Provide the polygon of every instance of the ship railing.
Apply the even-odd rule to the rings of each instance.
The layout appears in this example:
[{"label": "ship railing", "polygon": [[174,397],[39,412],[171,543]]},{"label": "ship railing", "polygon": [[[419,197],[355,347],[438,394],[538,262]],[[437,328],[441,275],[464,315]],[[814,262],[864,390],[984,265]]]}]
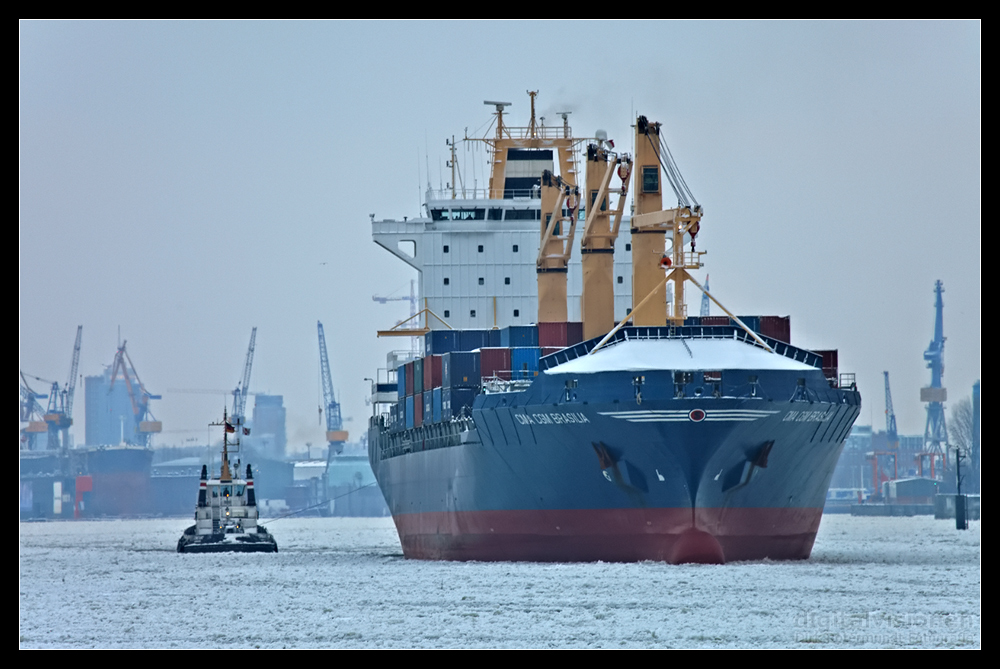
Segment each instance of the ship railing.
[{"label": "ship railing", "polygon": [[482,378],[482,389],[484,394],[515,392],[523,390],[531,386],[533,379],[521,378],[511,378],[512,376],[516,377],[518,373],[513,373],[510,371],[499,371],[497,375]]},{"label": "ship railing", "polygon": [[[623,327],[605,344],[604,348],[626,341],[674,339],[734,339],[767,350],[743,329],[733,325],[699,326],[671,326]],[[545,371],[553,367],[587,355],[600,343],[603,337],[597,337],[539,358],[539,370]],[[808,365],[822,370],[822,356],[814,352],[799,348],[764,335],[759,335],[760,339],[776,354]]]},{"label": "ship railing", "polygon": [[845,372],[839,374],[839,378],[835,380],[838,384],[836,387],[849,390],[855,390],[857,389],[855,373],[849,373]]},{"label": "ship railing", "polygon": [[535,187],[528,189],[501,189],[479,188],[457,188],[453,191],[449,189],[427,189],[426,194],[426,200],[428,204],[440,205],[446,201],[473,200],[539,200],[541,196],[540,187]]}]

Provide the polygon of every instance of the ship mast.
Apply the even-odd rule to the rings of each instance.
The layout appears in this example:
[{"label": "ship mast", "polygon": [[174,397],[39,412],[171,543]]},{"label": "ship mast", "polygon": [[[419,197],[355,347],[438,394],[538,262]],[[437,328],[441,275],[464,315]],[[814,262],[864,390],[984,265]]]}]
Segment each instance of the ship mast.
[{"label": "ship mast", "polygon": [[[220,426],[224,427],[224,431],[222,461],[220,471],[220,481],[225,482],[232,482],[232,476],[228,455],[228,433],[235,432],[236,428],[228,420],[228,416],[224,407],[224,418],[222,423],[210,423],[210,426]],[[234,445],[239,446],[238,438]]]},{"label": "ship mast", "polygon": [[[683,325],[686,314],[684,283],[689,280],[698,285],[688,271],[702,268],[701,256],[706,252],[695,250],[695,239],[700,227],[702,208],[683,192],[677,192],[679,202],[676,208],[663,209],[660,167],[664,164],[665,147],[660,136],[661,124],[648,121],[645,116],[639,116],[636,125],[636,161],[639,183],[634,196],[635,214],[631,220],[633,266],[633,323],[638,326],[658,326],[669,322],[674,325]],[[671,314],[667,313],[666,299],[642,300],[650,293],[657,290],[663,279],[663,270],[668,270],[667,282],[673,282],[673,296]],[[692,251],[684,252],[684,235],[690,235]],[[665,242],[669,237],[671,244],[670,254],[665,253]],[[677,179],[665,169],[672,186]]]}]

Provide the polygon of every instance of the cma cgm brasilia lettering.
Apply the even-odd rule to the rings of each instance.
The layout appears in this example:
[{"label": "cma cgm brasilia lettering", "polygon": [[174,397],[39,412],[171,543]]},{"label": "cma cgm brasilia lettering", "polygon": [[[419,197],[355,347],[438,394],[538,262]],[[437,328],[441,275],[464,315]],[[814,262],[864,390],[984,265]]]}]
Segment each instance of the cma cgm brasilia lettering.
[{"label": "cma cgm brasilia lettering", "polygon": [[[426,216],[402,221],[372,219],[374,241],[419,270],[422,311],[382,336],[417,337],[420,345],[390,354],[373,387],[368,454],[408,558],[462,560],[721,562],[760,559],[806,559],[811,553],[831,475],[861,404],[852,374],[839,374],[836,351],[809,351],[791,345],[789,317],[732,315],[691,273],[704,265],[697,244],[703,211],[683,182],[656,123],[637,117],[634,157],[616,152],[607,137],[573,138],[565,114],[561,127],[536,124],[533,92],[530,122],[525,128],[506,125],[505,103],[495,102],[495,134],[479,141],[494,166],[488,189],[428,191]],[[690,282],[702,297],[702,316],[686,316],[685,288]],[[664,177],[678,197],[678,207],[663,209],[661,188]],[[709,316],[709,301],[726,315]]]}]

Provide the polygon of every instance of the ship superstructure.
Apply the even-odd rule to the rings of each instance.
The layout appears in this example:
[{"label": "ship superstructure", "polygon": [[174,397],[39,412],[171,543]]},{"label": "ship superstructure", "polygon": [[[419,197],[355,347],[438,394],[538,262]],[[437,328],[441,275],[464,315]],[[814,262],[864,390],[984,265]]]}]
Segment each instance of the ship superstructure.
[{"label": "ship superstructure", "polygon": [[[547,171],[574,185],[580,174],[580,155],[589,139],[573,137],[566,114],[562,126],[542,126],[536,122],[532,100],[532,111],[528,126],[507,126],[505,108],[510,103],[486,102],[495,107],[493,135],[483,139],[466,138],[486,146],[493,170],[488,188],[466,188],[457,186],[453,177],[450,188],[437,190],[427,187],[423,216],[401,220],[372,220],[373,240],[419,272],[419,301],[454,329],[477,329],[530,324],[538,321],[538,289],[536,275],[542,207],[542,176]],[[614,311],[617,320],[625,317],[631,305],[630,234],[626,226],[613,252],[616,274]],[[579,321],[583,277],[580,247],[574,245],[568,264],[568,317],[561,320]],[[431,330],[448,327],[433,317],[425,323]],[[576,210],[582,224],[584,208]],[[450,163],[456,165],[454,151]]]}]

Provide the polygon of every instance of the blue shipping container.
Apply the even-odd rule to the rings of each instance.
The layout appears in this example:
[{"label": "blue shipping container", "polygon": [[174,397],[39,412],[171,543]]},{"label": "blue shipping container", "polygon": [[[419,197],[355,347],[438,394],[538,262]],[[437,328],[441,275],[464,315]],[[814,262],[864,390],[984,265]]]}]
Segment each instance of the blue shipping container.
[{"label": "blue shipping container", "polygon": [[408,429],[414,427],[414,399],[412,395],[406,397],[405,406],[405,425]]},{"label": "blue shipping container", "polygon": [[424,348],[426,356],[437,355],[441,355],[452,351],[459,350],[459,331],[455,330],[432,330],[425,335]]},{"label": "blue shipping container", "polygon": [[442,391],[442,419],[446,421],[464,415],[468,416],[471,415],[471,406],[477,394],[477,390],[465,388],[444,388]]},{"label": "blue shipping container", "polygon": [[452,352],[444,355],[442,359],[442,386],[447,387],[478,388],[481,382],[480,367],[480,356],[478,352]]},{"label": "blue shipping container", "polygon": [[432,403],[433,391],[427,391],[423,393],[423,401],[424,405],[423,410],[423,424],[426,425],[433,422],[433,407]]},{"label": "blue shipping container", "polygon": [[456,350],[465,351],[471,351],[488,346],[489,340],[489,330],[461,330],[459,336],[459,348]]},{"label": "blue shipping container", "polygon": [[442,421],[442,387],[433,388],[432,395],[433,422],[438,423]]},{"label": "blue shipping container", "polygon": [[505,348],[526,347],[536,347],[539,345],[538,338],[538,330],[536,325],[529,325],[527,326],[509,326],[501,329],[500,332],[501,341],[500,346]]},{"label": "blue shipping container", "polygon": [[405,387],[406,389],[405,376],[406,364],[399,366],[396,371],[397,375],[397,395],[400,399],[406,396]]},{"label": "blue shipping container", "polygon": [[[760,316],[738,316],[739,319],[750,329],[754,332],[760,334]],[[738,327],[734,320],[731,324]]]},{"label": "blue shipping container", "polygon": [[535,348],[522,347],[518,348],[511,348],[511,357],[512,379],[532,379],[538,374],[539,366],[540,348]]}]

